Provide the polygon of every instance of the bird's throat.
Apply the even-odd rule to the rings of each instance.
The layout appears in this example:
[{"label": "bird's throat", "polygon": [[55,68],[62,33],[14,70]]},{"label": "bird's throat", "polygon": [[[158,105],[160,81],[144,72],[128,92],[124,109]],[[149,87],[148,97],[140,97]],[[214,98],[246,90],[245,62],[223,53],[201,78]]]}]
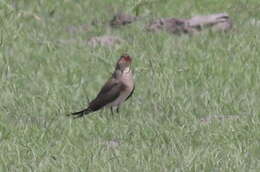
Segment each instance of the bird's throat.
[{"label": "bird's throat", "polygon": [[130,67],[126,67],[123,72],[123,74],[129,73],[130,71]]}]

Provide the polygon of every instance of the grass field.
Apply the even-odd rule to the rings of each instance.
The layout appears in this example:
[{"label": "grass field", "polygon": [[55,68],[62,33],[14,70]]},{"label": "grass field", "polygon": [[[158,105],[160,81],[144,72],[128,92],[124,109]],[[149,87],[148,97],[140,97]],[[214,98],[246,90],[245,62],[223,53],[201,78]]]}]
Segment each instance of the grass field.
[{"label": "grass field", "polygon": [[[178,0],[148,1],[141,6],[142,1],[105,0],[0,0],[0,102],[0,171],[89,171],[93,172],[106,171],[154,172],[165,171],[208,171],[212,172],[233,171],[260,171],[260,39],[259,35],[260,25],[260,2],[256,0],[208,0],[186,1]],[[136,89],[134,96],[121,107],[121,112],[112,116],[108,108],[78,120],[74,120],[64,115],[79,110],[87,105],[89,99],[93,99],[112,71],[116,61],[123,52],[128,52],[134,59],[134,66]],[[227,11],[234,21],[234,30],[228,33],[206,33],[191,37],[186,35],[178,36],[165,33],[148,33],[143,30],[144,24],[153,18],[173,16],[183,18],[199,14],[209,14]],[[133,15],[138,7],[138,14],[145,17],[141,20],[120,29],[110,29],[105,23],[110,20],[115,12],[122,10]],[[106,34],[120,36],[125,42],[114,47],[99,47],[93,48],[87,45],[85,41],[92,37]],[[93,19],[97,22],[90,32],[81,31],[73,33],[66,32],[66,27],[90,24]],[[220,115],[222,119],[217,119],[215,115]]]}]

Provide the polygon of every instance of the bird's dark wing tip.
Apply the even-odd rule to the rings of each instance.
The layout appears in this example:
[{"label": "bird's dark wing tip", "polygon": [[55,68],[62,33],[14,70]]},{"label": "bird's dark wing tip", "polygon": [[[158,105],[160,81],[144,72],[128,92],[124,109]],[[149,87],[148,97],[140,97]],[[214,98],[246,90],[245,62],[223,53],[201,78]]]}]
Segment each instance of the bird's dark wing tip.
[{"label": "bird's dark wing tip", "polygon": [[72,113],[64,115],[67,117],[72,117],[74,119],[80,118],[84,116],[84,113]]},{"label": "bird's dark wing tip", "polygon": [[82,117],[84,113],[82,112],[72,112],[74,113],[65,114],[66,117],[70,117],[73,116],[73,118],[78,117]]},{"label": "bird's dark wing tip", "polygon": [[84,109],[84,110],[78,112],[74,112],[67,115],[68,116],[73,116],[73,120],[74,119],[82,117],[87,114],[93,111],[89,108],[88,109]]}]

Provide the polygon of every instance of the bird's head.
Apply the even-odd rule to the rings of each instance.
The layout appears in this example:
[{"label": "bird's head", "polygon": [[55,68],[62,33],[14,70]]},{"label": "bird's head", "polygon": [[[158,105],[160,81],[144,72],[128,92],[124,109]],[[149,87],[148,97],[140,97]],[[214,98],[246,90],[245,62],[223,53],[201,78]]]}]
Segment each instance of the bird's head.
[{"label": "bird's head", "polygon": [[117,62],[116,69],[122,71],[122,72],[126,69],[128,68],[129,69],[131,65],[132,61],[132,57],[127,54],[123,54],[119,59]]}]

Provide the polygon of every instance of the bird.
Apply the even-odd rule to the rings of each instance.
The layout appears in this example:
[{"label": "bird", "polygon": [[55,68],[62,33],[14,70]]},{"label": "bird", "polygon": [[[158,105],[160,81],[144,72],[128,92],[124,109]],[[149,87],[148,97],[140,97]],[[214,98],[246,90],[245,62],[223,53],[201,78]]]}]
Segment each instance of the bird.
[{"label": "bird", "polygon": [[112,75],[106,82],[97,95],[95,99],[92,100],[88,105],[88,107],[80,111],[71,113],[70,115],[74,116],[74,118],[78,118],[88,114],[99,110],[105,107],[109,107],[113,116],[114,112],[113,114],[113,108],[116,108],[116,112],[119,113],[119,108],[121,104],[132,96],[135,89],[135,87],[133,75],[131,68],[131,66],[133,58],[127,54],[123,54],[118,60],[116,64],[115,69]]}]

